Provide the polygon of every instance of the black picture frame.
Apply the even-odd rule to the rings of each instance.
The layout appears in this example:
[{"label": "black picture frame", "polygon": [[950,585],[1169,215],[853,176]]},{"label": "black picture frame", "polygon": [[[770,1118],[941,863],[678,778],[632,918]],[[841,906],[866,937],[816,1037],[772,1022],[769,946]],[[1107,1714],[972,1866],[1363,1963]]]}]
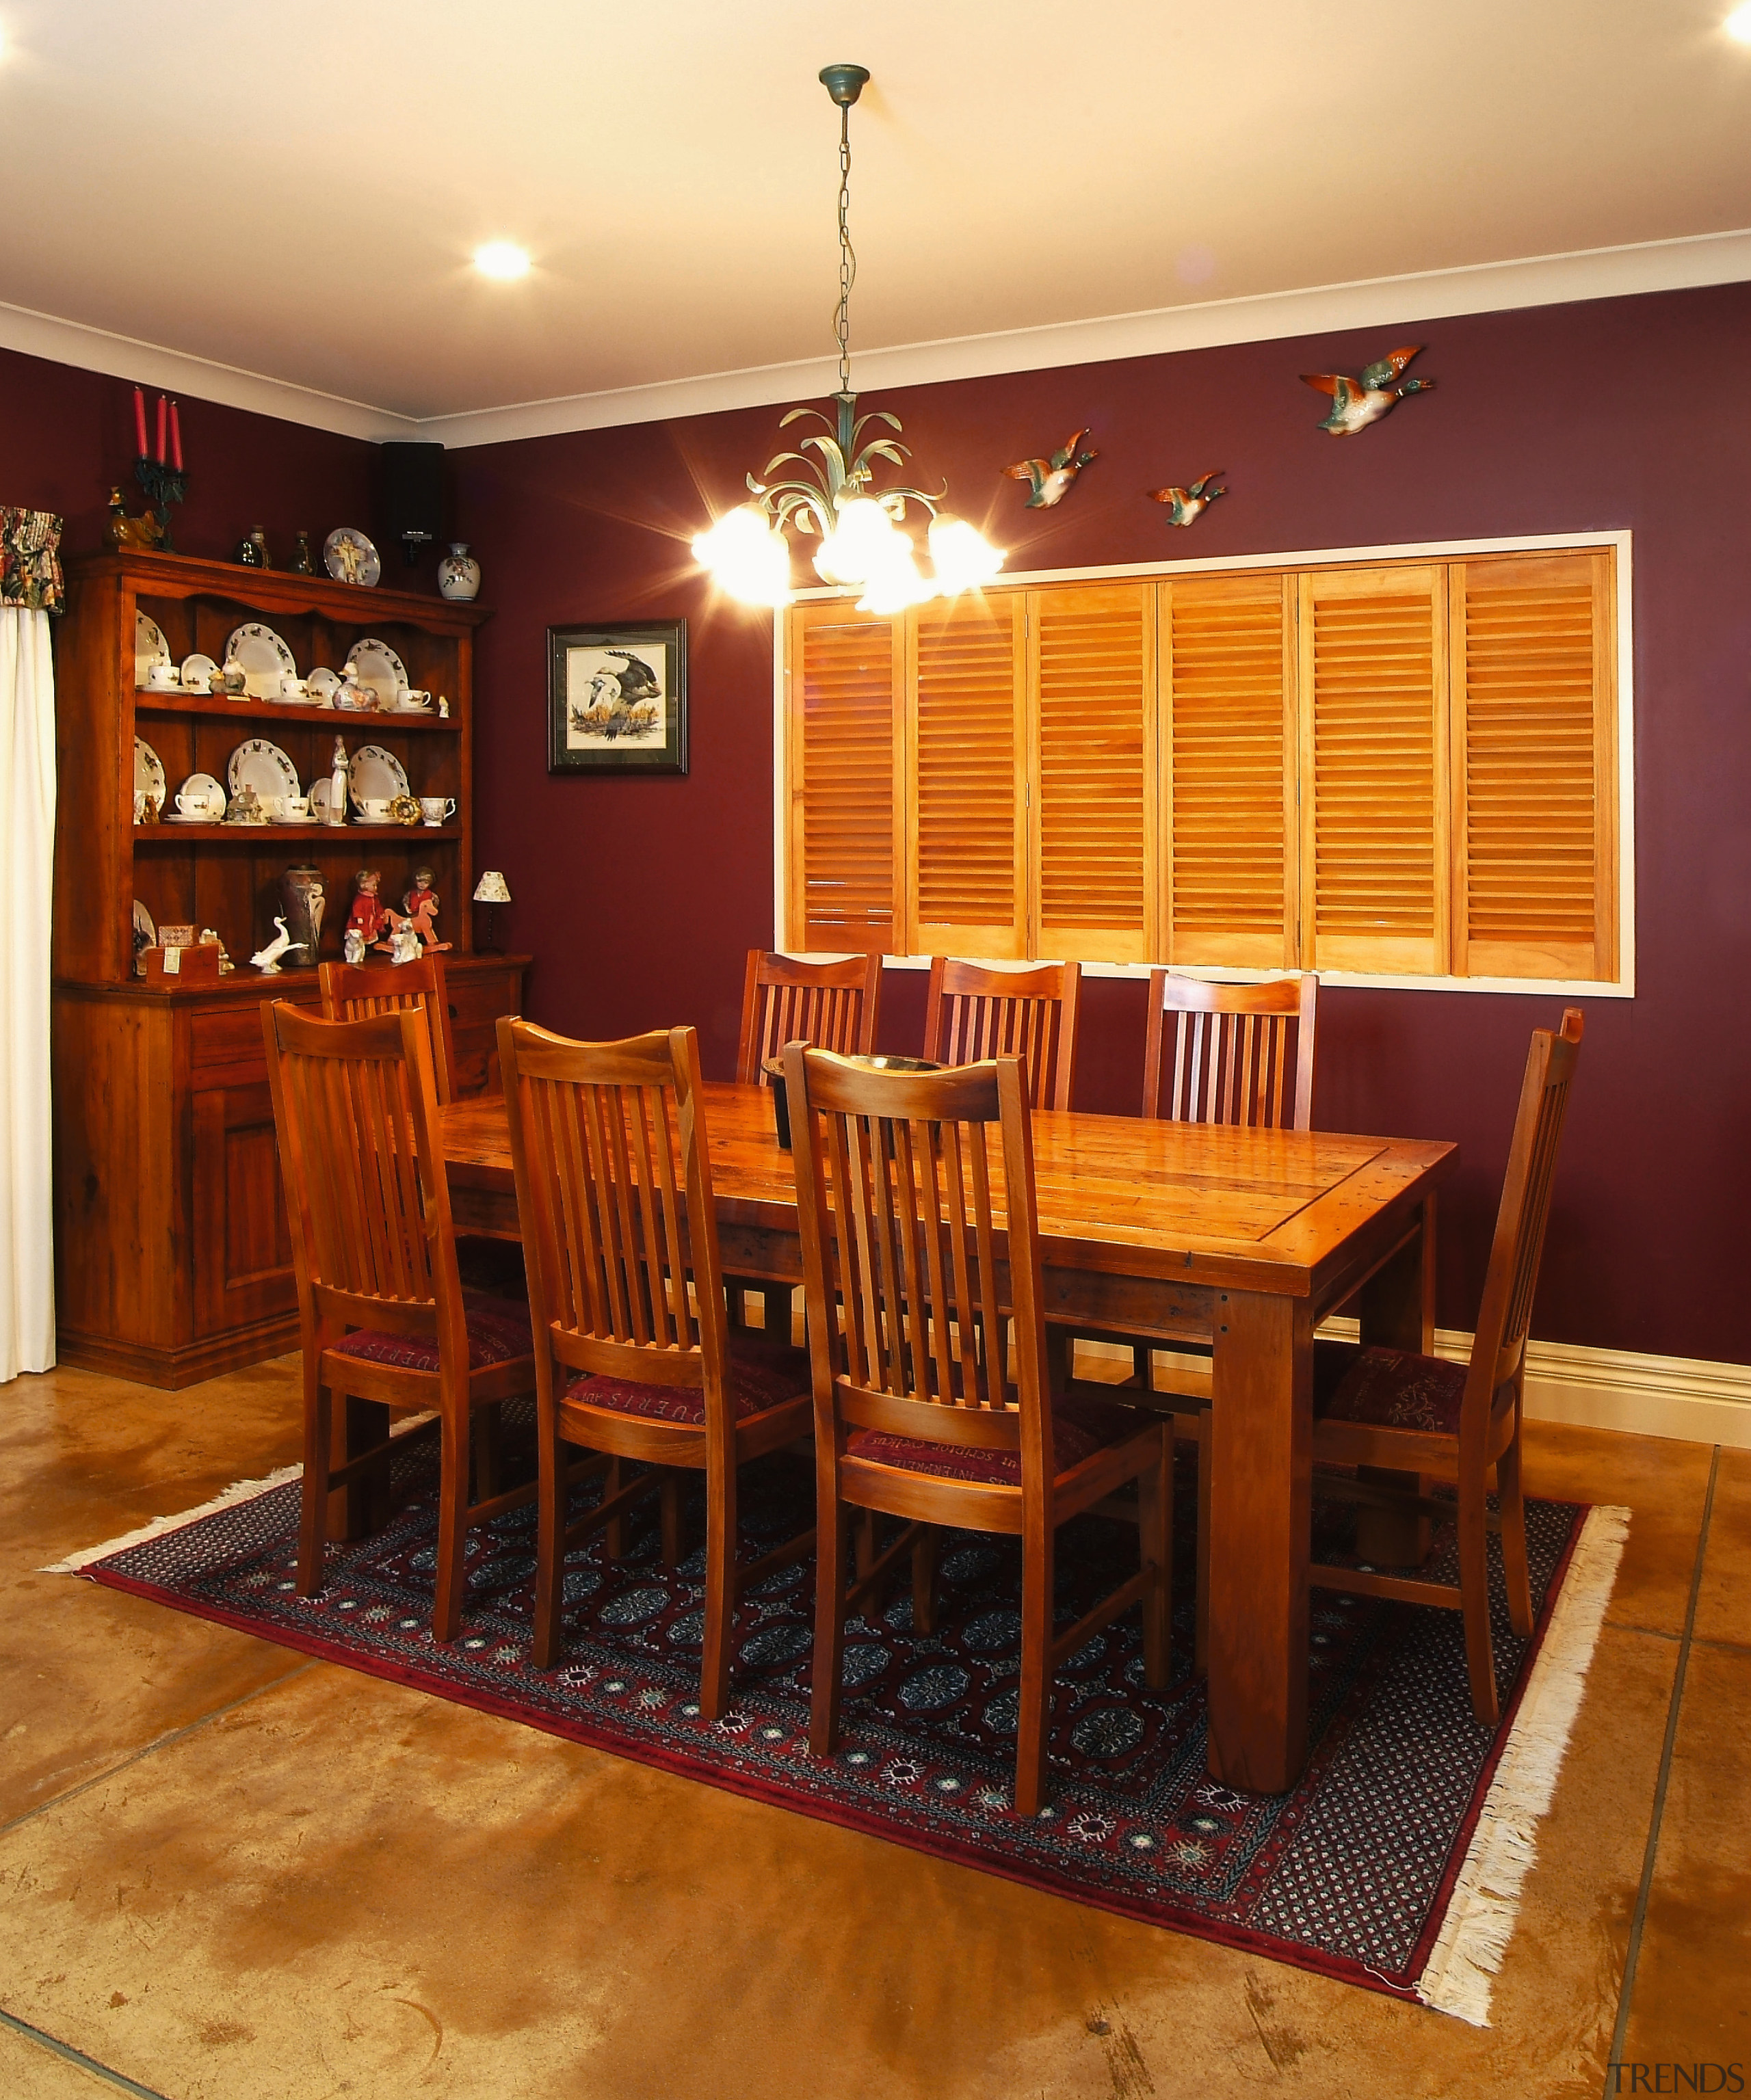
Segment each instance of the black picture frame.
[{"label": "black picture frame", "polygon": [[686,621],[675,620],[581,625],[547,629],[549,771],[551,774],[686,775],[688,766]]}]

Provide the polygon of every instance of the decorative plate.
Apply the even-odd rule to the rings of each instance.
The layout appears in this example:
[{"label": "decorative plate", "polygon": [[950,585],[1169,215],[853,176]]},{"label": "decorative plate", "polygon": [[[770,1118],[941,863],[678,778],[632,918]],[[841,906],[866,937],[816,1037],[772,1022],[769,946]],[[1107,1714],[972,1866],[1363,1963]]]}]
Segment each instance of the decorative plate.
[{"label": "decorative plate", "polygon": [[329,535],[324,546],[324,563],[330,576],[338,580],[368,587],[378,585],[381,574],[381,561],[372,540],[355,528],[340,527]]},{"label": "decorative plate", "polygon": [[206,805],[206,814],[189,814],[176,810],[167,813],[167,821],[189,823],[216,823],[223,820],[228,805],[224,787],[216,778],[205,772],[194,772],[183,783],[178,796],[202,796]]},{"label": "decorative plate", "polygon": [[226,661],[240,664],[245,674],[245,691],[250,697],[260,699],[278,699],[281,677],[296,675],[295,662],[290,647],[272,629],[259,623],[248,623],[232,632],[226,645]]},{"label": "decorative plate", "polygon": [[227,778],[232,796],[238,795],[245,784],[253,788],[259,800],[266,805],[279,795],[296,796],[302,792],[296,770],[286,752],[267,739],[254,739],[242,743],[230,755]]},{"label": "decorative plate", "polygon": [[155,622],[137,607],[135,620],[135,681],[137,688],[146,686],[149,670],[154,664],[169,665],[172,660],[164,635]]},{"label": "decorative plate", "polygon": [[402,660],[394,651],[379,639],[367,638],[356,643],[347,656],[358,684],[374,689],[380,709],[395,709],[400,695],[410,684]]},{"label": "decorative plate", "polygon": [[320,666],[313,669],[306,682],[312,702],[320,706],[332,707],[334,703],[334,695],[342,681],[333,669],[325,666]]},{"label": "decorative plate", "polygon": [[139,937],[144,937],[144,945],[156,946],[157,942],[157,929],[149,911],[144,901],[135,898],[132,904],[132,923],[138,946]]},{"label": "decorative plate", "polygon": [[166,778],[161,761],[151,746],[136,735],[134,739],[134,791],[143,791],[163,804],[167,796]]},{"label": "decorative plate", "polygon": [[210,656],[197,651],[184,659],[180,667],[179,674],[184,688],[188,690],[207,693],[210,691],[210,679],[219,668]]},{"label": "decorative plate", "polygon": [[326,822],[327,814],[331,806],[331,775],[323,774],[312,782],[308,799],[312,821]]},{"label": "decorative plate", "polygon": [[381,747],[369,745],[360,747],[351,761],[351,791],[353,800],[389,800],[411,793],[408,776],[399,759]]}]

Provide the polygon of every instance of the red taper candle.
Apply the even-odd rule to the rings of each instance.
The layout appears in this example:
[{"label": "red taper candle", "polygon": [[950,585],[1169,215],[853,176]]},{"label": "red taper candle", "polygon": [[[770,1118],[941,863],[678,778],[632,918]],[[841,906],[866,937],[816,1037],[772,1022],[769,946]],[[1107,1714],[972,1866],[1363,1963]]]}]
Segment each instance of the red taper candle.
[{"label": "red taper candle", "polygon": [[179,404],[173,399],[170,405],[171,451],[171,465],[177,472],[181,472],[184,466],[180,434]]},{"label": "red taper candle", "polygon": [[164,462],[166,453],[166,398],[161,395],[157,406],[157,441],[154,458],[161,464]]},{"label": "red taper candle", "polygon": [[143,387],[137,385],[133,390],[137,441],[137,457],[144,458],[147,452],[146,419]]}]

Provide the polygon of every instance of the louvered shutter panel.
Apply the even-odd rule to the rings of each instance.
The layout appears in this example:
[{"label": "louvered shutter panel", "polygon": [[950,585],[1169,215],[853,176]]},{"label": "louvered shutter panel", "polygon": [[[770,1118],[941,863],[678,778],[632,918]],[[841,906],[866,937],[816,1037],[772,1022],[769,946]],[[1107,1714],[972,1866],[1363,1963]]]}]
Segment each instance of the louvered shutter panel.
[{"label": "louvered shutter panel", "polygon": [[1166,960],[1172,964],[1279,968],[1293,965],[1296,932],[1295,765],[1293,580],[1279,576],[1178,578],[1161,585],[1161,655],[1165,796]]},{"label": "louvered shutter panel", "polygon": [[895,952],[900,947],[900,865],[895,831],[899,704],[904,668],[903,628],[897,620],[861,617],[842,605],[808,605],[793,611],[787,726],[790,808],[788,840],[787,942],[794,950],[827,952]]},{"label": "louvered shutter panel", "polygon": [[1434,567],[1304,574],[1300,583],[1302,968],[1410,974],[1444,973],[1448,968],[1450,894],[1445,592]]},{"label": "louvered shutter panel", "polygon": [[1609,978],[1616,975],[1614,614],[1610,556],[1603,550],[1553,557],[1518,557],[1452,565],[1452,593],[1457,873],[1455,970],[1472,975]]},{"label": "louvered shutter panel", "polygon": [[914,715],[909,951],[1001,960],[1026,955],[1025,832],[1021,770],[1026,747],[1021,708],[1025,667],[1022,598],[1011,594],[974,595],[919,609],[913,621]]},{"label": "louvered shutter panel", "polygon": [[1154,589],[1141,583],[1110,587],[1063,587],[1028,593],[1030,686],[1033,733],[1031,845],[1034,953],[1051,959],[1137,962],[1153,957],[1156,938]]}]

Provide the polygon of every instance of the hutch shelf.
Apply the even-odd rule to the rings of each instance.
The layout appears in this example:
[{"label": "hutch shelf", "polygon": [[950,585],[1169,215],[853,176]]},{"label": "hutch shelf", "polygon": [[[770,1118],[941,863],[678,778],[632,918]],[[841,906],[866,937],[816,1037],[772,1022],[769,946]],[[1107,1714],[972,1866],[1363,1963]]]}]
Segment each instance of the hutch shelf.
[{"label": "hutch shelf", "polygon": [[[247,960],[272,934],[281,874],[294,862],[317,867],[326,896],[321,959],[337,960],[358,868],[379,869],[385,900],[398,900],[418,867],[430,867],[441,902],[459,1095],[489,1086],[496,1017],[520,1009],[526,957],[473,953],[473,636],[489,613],[478,606],[185,557],[125,550],[69,562],[69,609],[56,638],[60,808],[55,864],[54,1026],[59,1356],[62,1361],[176,1388],[295,1345],[295,1295],[263,1048],[260,1004],[269,998],[318,1005],[313,968],[263,977]],[[268,737],[288,752],[304,787],[328,774],[336,735],[393,752],[418,795],[454,796],[457,815],[440,827],[281,826],[210,827],[133,823],[134,739],[143,738],[163,762],[170,796],[197,770],[224,778],[228,756],[247,737]],[[175,661],[197,651],[223,661],[227,637],[241,623],[263,620],[290,644],[300,672],[342,666],[356,641],[376,636],[400,655],[413,682],[449,699],[449,718],[361,713],[135,687],[135,610],[156,621]],[[148,984],[133,974],[135,899],[159,922],[215,929],[237,967],[215,985]]]}]

